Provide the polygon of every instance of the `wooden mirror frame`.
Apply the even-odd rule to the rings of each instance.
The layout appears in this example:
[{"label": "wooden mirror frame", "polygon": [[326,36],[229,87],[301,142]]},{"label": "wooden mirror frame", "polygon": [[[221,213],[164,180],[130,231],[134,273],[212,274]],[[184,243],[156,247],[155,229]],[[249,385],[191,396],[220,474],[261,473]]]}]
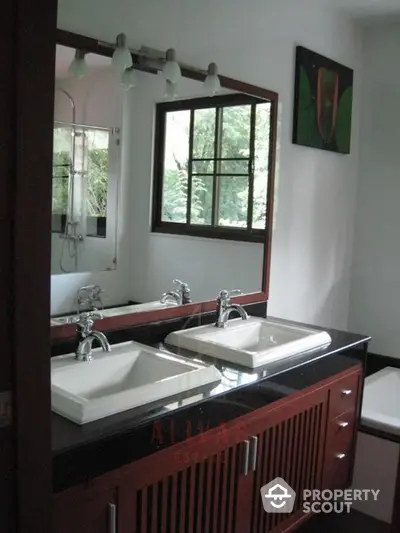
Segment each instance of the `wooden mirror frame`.
[{"label": "wooden mirror frame", "polygon": [[[268,301],[271,255],[271,249],[273,218],[274,190],[276,157],[278,110],[278,94],[272,91],[255,86],[224,76],[219,76],[222,87],[243,93],[256,96],[271,102],[271,121],[270,128],[271,150],[269,156],[269,177],[267,191],[267,216],[264,249],[264,259],[261,291],[235,297],[234,302],[241,304],[248,304]],[[128,314],[105,318],[97,323],[98,329],[104,331],[127,329],[133,326],[177,318],[181,318],[215,310],[216,306],[215,300],[210,300],[159,310]],[[59,29],[57,31],[56,44],[111,58],[114,50],[112,44],[108,45],[102,41]],[[71,338],[75,336],[75,325],[50,326],[52,341]],[[185,66],[181,66],[182,76],[193,80],[204,81],[205,75],[198,70]],[[132,55],[135,60],[135,54]]]}]

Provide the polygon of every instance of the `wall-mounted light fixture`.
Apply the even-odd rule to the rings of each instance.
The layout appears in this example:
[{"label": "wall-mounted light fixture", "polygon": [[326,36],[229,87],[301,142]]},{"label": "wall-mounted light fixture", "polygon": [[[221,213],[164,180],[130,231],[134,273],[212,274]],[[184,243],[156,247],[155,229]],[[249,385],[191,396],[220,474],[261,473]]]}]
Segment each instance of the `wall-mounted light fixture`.
[{"label": "wall-mounted light fixture", "polygon": [[165,93],[164,97],[168,100],[170,100],[175,99],[177,95],[176,84],[175,84],[168,80],[166,80]]},{"label": "wall-mounted light fixture", "polygon": [[132,61],[131,53],[127,46],[127,39],[125,34],[122,33],[117,36],[115,52],[113,53],[112,62],[112,66],[117,70],[122,73],[126,69],[132,67],[133,62]]},{"label": "wall-mounted light fixture", "polygon": [[137,77],[136,72],[134,67],[133,66],[124,70],[121,77],[121,86],[122,86],[124,90],[128,91],[136,85],[137,81]]},{"label": "wall-mounted light fixture", "polygon": [[[116,39],[116,44],[112,44],[107,42],[97,41],[100,46],[114,49],[112,56],[112,65],[121,74],[120,81],[121,85],[125,90],[129,90],[137,85],[137,75],[136,70],[142,70],[153,73],[161,73],[166,82],[164,95],[166,99],[173,99],[177,97],[178,93],[177,91],[179,82],[182,76],[181,67],[176,58],[176,49],[170,48],[165,52],[150,47],[142,46],[139,50],[129,49],[127,45],[127,38],[125,34],[119,33]],[[213,62],[208,65],[207,73],[203,70],[188,65],[184,65],[185,68],[197,73],[202,77],[204,76],[204,88],[210,96],[214,95],[220,91],[221,86],[216,63]],[[88,71],[88,67],[85,61],[85,53],[77,49],[75,58],[70,67],[70,72],[79,78],[83,77]],[[137,62],[134,64],[133,59]]]},{"label": "wall-mounted light fixture", "polygon": [[88,67],[85,60],[85,52],[77,49],[75,52],[75,56],[68,69],[71,74],[78,79],[80,79],[85,76],[88,72]]},{"label": "wall-mounted light fixture", "polygon": [[219,91],[221,87],[220,82],[218,75],[218,68],[216,63],[210,63],[208,67],[207,76],[204,82],[204,87],[207,93],[211,96],[215,95]]},{"label": "wall-mounted light fixture", "polygon": [[179,65],[176,59],[176,51],[172,48],[167,50],[166,55],[166,60],[165,64],[163,68],[163,75],[166,81],[170,81],[172,83],[176,85],[179,81],[181,77],[181,70]]}]

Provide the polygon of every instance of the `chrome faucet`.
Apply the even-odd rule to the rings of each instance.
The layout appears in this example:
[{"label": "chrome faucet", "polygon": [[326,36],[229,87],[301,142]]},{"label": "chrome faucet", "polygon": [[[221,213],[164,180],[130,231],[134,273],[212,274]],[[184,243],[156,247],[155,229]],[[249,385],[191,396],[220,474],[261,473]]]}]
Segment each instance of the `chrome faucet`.
[{"label": "chrome faucet", "polygon": [[163,294],[160,300],[161,303],[165,303],[169,301],[175,301],[179,305],[184,305],[192,302],[190,292],[191,292],[188,284],[177,279],[172,282],[178,286],[177,290],[172,290],[167,292]]},{"label": "chrome faucet", "polygon": [[248,314],[242,306],[238,304],[233,304],[231,300],[231,296],[236,295],[242,294],[242,291],[236,289],[231,291],[223,290],[220,291],[217,300],[217,312],[218,316],[215,325],[218,328],[224,328],[227,326],[229,317],[232,312],[236,311],[244,321],[248,319]]},{"label": "chrome faucet", "polygon": [[75,359],[81,361],[88,361],[92,360],[92,346],[94,341],[96,340],[100,343],[101,347],[104,352],[110,352],[111,348],[107,338],[104,333],[93,330],[96,319],[101,319],[104,317],[96,310],[92,312],[81,313],[75,321],[77,325],[77,332],[80,339],[75,354]]}]

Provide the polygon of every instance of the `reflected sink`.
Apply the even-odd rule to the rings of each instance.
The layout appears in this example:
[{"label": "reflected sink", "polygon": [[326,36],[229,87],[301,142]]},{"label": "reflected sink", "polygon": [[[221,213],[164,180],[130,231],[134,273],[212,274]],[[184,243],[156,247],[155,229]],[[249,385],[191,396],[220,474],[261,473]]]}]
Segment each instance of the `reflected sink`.
[{"label": "reflected sink", "polygon": [[136,304],[125,306],[112,308],[101,311],[104,317],[111,317],[115,316],[128,314],[142,312],[153,311],[165,309],[172,307],[176,307],[179,303],[170,301],[165,303],[158,301],[149,302],[140,304]]},{"label": "reflected sink", "polygon": [[83,424],[109,416],[120,412],[163,399],[210,384],[219,382],[222,376],[215,367],[180,357],[163,353],[156,349],[132,341],[112,346],[111,353],[105,353],[98,349],[93,349],[93,360],[89,362],[76,361],[73,353],[52,358],[51,365],[51,394],[53,411],[79,424]]},{"label": "reflected sink", "polygon": [[[139,304],[126,305],[100,310],[104,318],[112,317],[141,312],[147,312],[165,309],[172,307],[176,307],[179,303],[171,301],[163,303],[159,301],[150,302]],[[51,318],[50,323],[51,326],[58,326],[73,323],[73,319],[78,315],[74,314],[60,317],[55,317]]]},{"label": "reflected sink", "polygon": [[168,335],[164,341],[168,344],[251,368],[255,368],[301,353],[327,345],[331,342],[331,338],[327,332],[300,327],[286,325],[266,319],[250,316],[247,320],[237,319],[229,320],[226,328],[216,328],[214,324],[174,332]]}]

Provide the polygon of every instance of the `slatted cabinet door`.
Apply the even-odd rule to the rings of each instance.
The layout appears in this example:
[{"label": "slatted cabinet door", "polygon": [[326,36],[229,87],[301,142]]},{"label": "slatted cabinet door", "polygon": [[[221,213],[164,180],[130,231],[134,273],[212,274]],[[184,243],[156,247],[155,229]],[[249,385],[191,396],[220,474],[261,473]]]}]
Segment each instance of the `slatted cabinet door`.
[{"label": "slatted cabinet door", "polygon": [[[253,489],[251,524],[251,533],[264,533],[285,531],[307,517],[302,510],[302,494],[304,489],[321,489],[327,416],[328,396],[328,389],[324,388],[310,393],[300,399],[287,402],[280,407],[266,413],[258,423],[259,429],[252,438],[257,450],[256,459],[253,463],[254,469],[251,474]],[[297,495],[294,509],[292,514],[266,513],[263,507],[260,494],[261,487],[278,477],[283,478],[295,491]]]},{"label": "slatted cabinet door", "polygon": [[248,436],[245,429],[239,425],[222,430],[210,430],[206,435],[194,437],[185,443],[179,444],[129,465],[119,485],[118,508],[118,533],[242,533],[240,526],[244,519],[248,521],[249,511],[238,501],[245,485],[248,481],[242,474]]}]

